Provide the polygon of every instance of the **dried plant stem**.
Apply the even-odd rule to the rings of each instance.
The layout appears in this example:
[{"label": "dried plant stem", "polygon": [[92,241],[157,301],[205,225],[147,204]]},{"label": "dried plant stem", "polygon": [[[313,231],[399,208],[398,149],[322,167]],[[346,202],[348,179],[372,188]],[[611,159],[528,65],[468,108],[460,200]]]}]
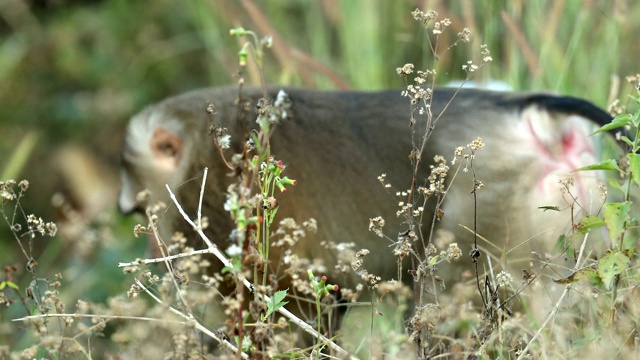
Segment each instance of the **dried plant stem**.
[{"label": "dried plant stem", "polygon": [[[122,315],[108,315],[86,314],[76,314],[72,313],[68,314],[43,314],[23,317],[11,320],[15,322],[20,321],[27,321],[43,318],[79,318],[94,319],[117,320],[133,320],[153,322],[172,323],[181,325],[194,324],[195,328],[214,339],[233,352],[237,352],[237,348],[232,344],[218,336],[197,322],[191,315],[187,315],[169,306],[167,306],[170,311],[179,316],[187,320],[188,321],[174,321],[163,319],[159,319],[147,317],[142,317]],[[140,281],[136,279],[137,285],[156,301],[161,304],[165,305],[162,301],[150,292],[147,289]],[[242,357],[248,360],[249,356],[243,353]]]},{"label": "dried plant stem", "polygon": [[[553,308],[543,323],[527,345],[518,356],[517,360],[521,360],[525,358],[529,348],[533,343],[540,335],[549,322],[553,319],[558,311],[561,304],[564,299],[571,289],[572,287],[572,283],[566,285],[563,292]],[[584,237],[580,249],[576,263],[574,267],[574,272],[578,270],[581,261],[583,256],[589,234],[587,233]]]},{"label": "dried plant stem", "polygon": [[[330,339],[321,334],[305,322],[284,308],[279,308],[277,311],[298,326],[304,331],[316,338],[321,342],[327,344],[327,346],[337,353],[338,353],[340,358],[358,359],[352,356],[345,350],[336,344]],[[179,203],[175,195],[167,184],[166,187],[171,199],[184,219],[195,229],[208,247],[209,252],[218,258],[222,262],[225,267],[233,268],[233,264],[220,250],[204,233],[201,226],[197,226],[190,218]],[[205,168],[201,191],[199,204],[201,205],[204,194],[204,187],[209,169]],[[242,280],[243,285],[252,292],[254,291],[254,285],[244,278]],[[259,295],[266,304],[272,301],[268,295]],[[201,213],[200,207],[197,213]]]},{"label": "dried plant stem", "polygon": [[158,258],[146,259],[139,259],[132,262],[121,262],[117,265],[119,268],[133,266],[150,264],[168,261],[181,258],[194,256],[204,254],[209,254],[211,250],[205,249],[197,250],[188,252],[176,254]]},{"label": "dried plant stem", "polygon": [[180,325],[186,323],[182,321],[174,321],[162,319],[153,318],[149,317],[144,317],[124,315],[108,315],[88,314],[66,313],[55,313],[53,314],[43,314],[27,316],[19,318],[14,319],[10,320],[14,322],[21,321],[25,321],[38,319],[43,318],[70,318],[79,319],[84,318],[89,319],[122,320],[137,320],[153,322],[161,322],[165,323],[168,322]]},{"label": "dried plant stem", "polygon": [[[185,319],[189,323],[194,325],[196,329],[207,335],[213,339],[217,341],[227,348],[235,353],[238,353],[238,348],[226,340],[222,339],[218,335],[211,331],[201,324],[193,317],[191,313],[184,313],[172,307],[167,305],[160,299],[150,292],[145,285],[141,283],[138,279],[134,279],[137,285],[149,295],[153,299],[160,304],[164,305],[173,313]],[[249,359],[248,355],[244,353],[240,353],[243,359]]]}]

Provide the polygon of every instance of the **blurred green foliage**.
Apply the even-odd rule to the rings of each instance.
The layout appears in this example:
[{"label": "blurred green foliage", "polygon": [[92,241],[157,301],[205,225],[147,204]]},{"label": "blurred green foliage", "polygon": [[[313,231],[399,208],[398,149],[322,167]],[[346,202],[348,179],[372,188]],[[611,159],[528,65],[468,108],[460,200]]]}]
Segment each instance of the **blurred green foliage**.
[{"label": "blurred green foliage", "polygon": [[[237,40],[228,36],[229,28],[240,25],[264,35],[273,28],[277,46],[267,65],[267,78],[270,83],[282,83],[329,88],[337,85],[295,53],[302,52],[331,69],[351,88],[374,89],[402,86],[393,69],[407,62],[430,66],[432,61],[421,30],[408,14],[415,5],[410,1],[273,1],[266,3],[251,1],[191,1],[159,0],[151,3],[120,0],[91,2],[83,1],[37,1],[33,3],[8,0],[0,8],[3,21],[0,25],[0,80],[3,85],[0,91],[2,130],[13,129],[18,136],[27,127],[38,127],[55,141],[66,141],[66,137],[81,139],[94,135],[96,126],[122,126],[127,116],[145,104],[168,95],[199,87],[232,83],[236,69]],[[439,62],[442,83],[463,77],[460,66],[469,59],[478,59],[479,44],[488,43],[495,61],[478,79],[503,80],[517,89],[547,89],[583,96],[605,106],[611,75],[635,73],[637,22],[632,21],[640,12],[637,3],[621,1],[462,1],[426,1],[426,6],[453,20],[453,35],[463,27],[470,27],[474,35],[472,47],[460,46]]]}]

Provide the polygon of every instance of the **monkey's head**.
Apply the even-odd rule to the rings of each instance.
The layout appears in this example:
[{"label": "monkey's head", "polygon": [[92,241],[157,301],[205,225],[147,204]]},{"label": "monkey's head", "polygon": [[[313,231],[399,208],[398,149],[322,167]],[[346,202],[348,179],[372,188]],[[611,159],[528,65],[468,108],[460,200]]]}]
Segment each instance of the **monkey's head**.
[{"label": "monkey's head", "polygon": [[190,245],[200,248],[204,245],[188,223],[181,218],[170,198],[166,186],[172,190],[181,206],[193,218],[199,205],[199,199],[204,167],[209,169],[205,195],[202,202],[202,213],[212,224],[207,231],[208,235],[220,244],[228,237],[233,226],[230,216],[224,209],[225,193],[229,184],[233,182],[232,172],[224,163],[221,156],[216,150],[210,131],[211,125],[222,126],[238,123],[237,92],[231,87],[204,91],[197,91],[170,98],[147,107],[131,119],[127,129],[125,142],[121,156],[121,190],[119,195],[118,206],[121,213],[143,212],[150,206],[162,203],[167,207],[159,215],[158,225],[162,238],[167,239],[178,230],[187,236]]},{"label": "monkey's head", "polygon": [[173,190],[180,186],[199,187],[199,182],[195,181],[189,184],[184,184],[191,172],[193,163],[205,164],[205,161],[194,161],[194,157],[208,157],[212,146],[212,142],[206,131],[206,103],[204,99],[199,99],[177,97],[148,107],[131,119],[127,129],[125,142],[121,156],[122,165],[121,176],[122,185],[118,204],[120,212],[127,214],[136,211],[144,211],[147,206],[162,201],[169,206],[169,196],[166,188],[166,184]]}]

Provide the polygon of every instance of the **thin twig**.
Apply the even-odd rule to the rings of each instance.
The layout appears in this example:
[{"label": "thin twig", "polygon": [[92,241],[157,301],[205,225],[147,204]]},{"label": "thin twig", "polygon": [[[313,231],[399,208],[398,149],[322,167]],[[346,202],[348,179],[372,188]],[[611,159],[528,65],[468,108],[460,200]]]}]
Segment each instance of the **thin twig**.
[{"label": "thin twig", "polygon": [[204,174],[202,182],[199,200],[197,216],[198,222],[199,225],[202,226],[202,203],[204,195],[204,190],[207,177],[208,173],[208,169],[206,166],[204,169]]},{"label": "thin twig", "polygon": [[[157,242],[158,248],[161,252],[162,258],[169,274],[171,274],[170,278],[175,288],[178,289],[180,288],[173,268],[173,264],[168,259],[168,248],[165,243],[160,236],[156,222],[152,220],[152,217],[148,209],[146,212],[153,235]],[[187,310],[190,314],[191,312],[190,306],[184,297],[182,291],[176,291],[176,296]]]},{"label": "thin twig", "polygon": [[[193,324],[195,328],[217,341],[227,348],[235,353],[239,352],[238,351],[237,347],[226,340],[221,338],[216,334],[205,327],[201,324],[193,317],[191,313],[183,313],[176,309],[166,304],[152,293],[148,289],[148,288],[137,279],[134,279],[136,283],[143,291],[157,302],[165,306],[173,313],[185,319],[189,324]],[[242,358],[249,359],[249,357],[246,353],[241,353]]]},{"label": "thin twig", "polygon": [[[528,350],[533,343],[540,335],[549,322],[554,318],[559,309],[562,302],[572,287],[572,283],[566,285],[563,292],[553,308],[543,323],[527,345],[521,352],[517,359],[520,360],[526,357]],[[584,237],[578,256],[576,263],[573,270],[575,272],[578,270],[586,245],[589,233],[586,233]]]},{"label": "thin twig", "polygon": [[199,250],[196,250],[188,252],[158,258],[146,259],[139,259],[132,262],[121,262],[117,264],[118,268],[140,265],[144,265],[162,262],[170,260],[204,254],[208,254],[211,252],[207,249],[203,249]]},{"label": "thin twig", "polygon": [[[300,319],[281,306],[277,311],[298,326],[304,331],[318,339],[340,355],[341,358],[357,359],[330,339],[321,334],[304,321]],[[225,267],[233,268],[233,264],[220,250],[204,233],[201,226],[196,226],[179,203],[175,195],[167,184],[166,186],[168,191],[173,202],[182,216],[196,231],[207,245],[209,251],[221,261]],[[242,279],[243,285],[253,293],[255,286],[246,279]],[[268,295],[259,294],[265,303],[269,303],[271,299]],[[206,183],[207,172],[205,170],[202,186]],[[201,198],[203,197],[204,189],[201,189]]]},{"label": "thin twig", "polygon": [[43,314],[27,316],[19,318],[14,319],[10,320],[15,322],[20,321],[24,321],[40,319],[53,318],[72,318],[76,319],[81,318],[93,319],[120,320],[137,320],[153,322],[161,322],[166,323],[166,322],[178,324],[185,324],[185,321],[177,321],[153,318],[149,317],[145,317],[124,315],[100,315],[96,314],[58,313],[52,314]]}]

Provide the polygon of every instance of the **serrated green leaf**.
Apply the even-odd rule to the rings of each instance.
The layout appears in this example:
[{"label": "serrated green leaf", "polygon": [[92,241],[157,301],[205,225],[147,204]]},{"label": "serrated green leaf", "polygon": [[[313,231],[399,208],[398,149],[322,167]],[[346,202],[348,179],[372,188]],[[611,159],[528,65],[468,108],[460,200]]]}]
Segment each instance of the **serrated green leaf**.
[{"label": "serrated green leaf", "polygon": [[615,251],[608,254],[604,257],[600,259],[598,266],[598,274],[604,283],[606,288],[610,289],[616,276],[620,274],[628,268],[629,258],[623,253],[619,251]]},{"label": "serrated green leaf", "polygon": [[624,202],[620,203],[606,203],[604,206],[604,221],[606,225],[609,232],[609,236],[612,241],[616,241],[619,237],[621,233],[625,230],[625,224],[627,220],[627,215],[629,211],[631,203],[629,202]]},{"label": "serrated green leaf", "polygon": [[276,292],[271,299],[272,299],[273,302],[277,304],[281,303],[285,298],[287,294],[287,290],[279,290],[281,291],[276,291]]},{"label": "serrated green leaf", "polygon": [[262,321],[264,321],[272,314],[280,308],[287,304],[289,302],[283,301],[287,295],[287,290],[276,291],[267,304],[267,309],[266,313],[262,317]]}]

